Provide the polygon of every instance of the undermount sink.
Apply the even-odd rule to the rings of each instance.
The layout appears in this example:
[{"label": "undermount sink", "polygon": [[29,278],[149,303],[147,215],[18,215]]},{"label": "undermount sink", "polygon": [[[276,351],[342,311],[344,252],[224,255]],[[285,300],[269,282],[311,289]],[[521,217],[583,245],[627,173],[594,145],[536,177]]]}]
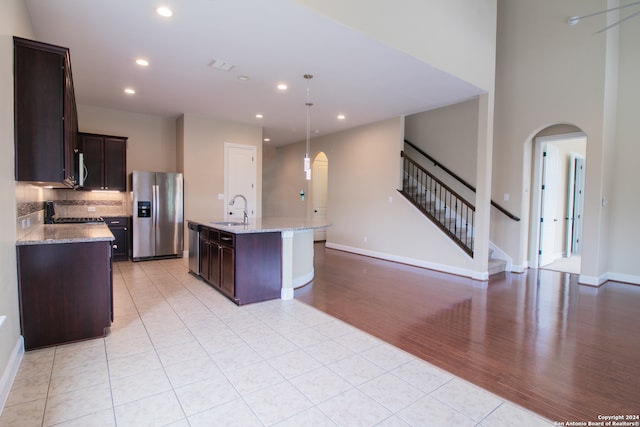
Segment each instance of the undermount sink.
[{"label": "undermount sink", "polygon": [[247,225],[242,222],[238,221],[220,221],[218,222],[213,222],[213,224],[217,225],[228,226]]}]

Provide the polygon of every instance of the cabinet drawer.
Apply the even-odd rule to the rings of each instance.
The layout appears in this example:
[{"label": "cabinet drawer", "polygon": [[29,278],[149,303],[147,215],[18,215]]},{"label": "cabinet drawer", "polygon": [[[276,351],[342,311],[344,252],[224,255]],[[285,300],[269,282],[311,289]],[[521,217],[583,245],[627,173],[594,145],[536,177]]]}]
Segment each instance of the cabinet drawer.
[{"label": "cabinet drawer", "polygon": [[128,217],[106,217],[105,219],[104,217],[105,224],[109,227],[127,227],[128,225]]},{"label": "cabinet drawer", "polygon": [[223,232],[225,231],[221,231],[219,232],[220,236],[220,240],[219,243],[224,246],[232,248],[235,246],[235,235],[231,233]]},{"label": "cabinet drawer", "polygon": [[201,227],[200,230],[200,238],[211,242],[218,243],[220,239],[219,232],[218,230],[212,229],[205,227]]}]

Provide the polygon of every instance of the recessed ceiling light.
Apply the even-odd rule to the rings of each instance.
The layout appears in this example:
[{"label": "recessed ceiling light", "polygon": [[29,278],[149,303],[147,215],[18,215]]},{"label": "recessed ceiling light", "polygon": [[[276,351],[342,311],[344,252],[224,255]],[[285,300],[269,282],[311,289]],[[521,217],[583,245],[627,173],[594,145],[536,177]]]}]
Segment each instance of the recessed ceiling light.
[{"label": "recessed ceiling light", "polygon": [[156,10],[158,14],[164,17],[170,17],[174,14],[173,13],[169,8],[165,7],[160,7]]},{"label": "recessed ceiling light", "polygon": [[346,118],[345,115],[341,114],[340,113],[337,117],[338,120],[344,120]]},{"label": "recessed ceiling light", "polygon": [[288,86],[286,84],[282,83],[280,84],[278,84],[277,87],[279,90],[287,90],[288,88]]},{"label": "recessed ceiling light", "polygon": [[250,78],[248,76],[244,75],[238,75],[237,78],[238,79],[242,81],[248,81]]},{"label": "recessed ceiling light", "polygon": [[124,91],[126,94],[131,95],[135,94],[136,93],[134,89],[130,88],[125,88]]},{"label": "recessed ceiling light", "polygon": [[145,66],[145,67],[149,65],[149,62],[146,60],[142,58],[138,58],[137,60],[136,58],[136,64],[137,64],[141,66]]},{"label": "recessed ceiling light", "polygon": [[258,113],[257,115],[256,113],[256,118],[261,119],[263,118],[263,115]]},{"label": "recessed ceiling light", "polygon": [[263,141],[266,142],[270,142],[270,138],[264,138]]}]

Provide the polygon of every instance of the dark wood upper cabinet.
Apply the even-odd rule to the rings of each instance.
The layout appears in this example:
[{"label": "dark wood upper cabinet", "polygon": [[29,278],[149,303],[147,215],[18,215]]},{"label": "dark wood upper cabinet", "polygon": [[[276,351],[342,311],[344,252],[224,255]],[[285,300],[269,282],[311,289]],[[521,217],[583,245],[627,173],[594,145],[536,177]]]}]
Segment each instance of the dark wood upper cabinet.
[{"label": "dark wood upper cabinet", "polygon": [[73,188],[77,183],[76,156],[78,123],[69,52],[67,48],[14,37],[14,104],[15,152],[15,180],[20,181],[30,181],[58,185],[62,183]]},{"label": "dark wood upper cabinet", "polygon": [[89,190],[107,190],[126,191],[126,149],[127,137],[110,136],[86,133],[79,133],[79,149],[83,154],[86,171],[86,177],[83,188]]}]

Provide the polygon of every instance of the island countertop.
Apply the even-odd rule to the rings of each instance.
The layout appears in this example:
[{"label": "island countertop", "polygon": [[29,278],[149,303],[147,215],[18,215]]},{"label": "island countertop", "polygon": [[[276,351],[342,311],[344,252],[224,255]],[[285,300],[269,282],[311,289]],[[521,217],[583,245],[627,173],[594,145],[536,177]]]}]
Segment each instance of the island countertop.
[{"label": "island countertop", "polygon": [[103,223],[96,224],[92,223],[90,224],[42,224],[34,226],[30,232],[16,241],[16,246],[27,245],[48,244],[75,243],[101,241],[111,241],[116,240],[107,226]]},{"label": "island countertop", "polygon": [[248,224],[228,225],[230,221],[220,220],[187,220],[187,222],[194,223],[207,227],[225,231],[236,234],[277,232],[310,230],[328,227],[330,223],[324,220],[311,220],[304,218],[282,217],[263,217],[259,218],[250,218]]}]

